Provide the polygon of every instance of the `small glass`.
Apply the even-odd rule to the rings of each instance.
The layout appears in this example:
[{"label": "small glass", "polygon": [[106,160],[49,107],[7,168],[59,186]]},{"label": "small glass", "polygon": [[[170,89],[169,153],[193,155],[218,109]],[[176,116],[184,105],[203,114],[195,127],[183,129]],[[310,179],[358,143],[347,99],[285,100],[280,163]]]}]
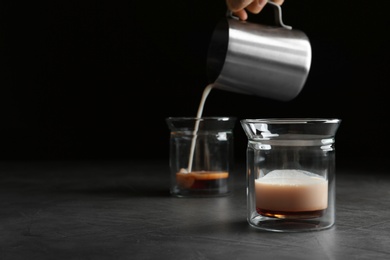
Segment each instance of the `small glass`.
[{"label": "small glass", "polygon": [[190,117],[168,117],[166,121],[170,130],[170,159],[171,181],[170,193],[175,196],[181,197],[192,196],[219,196],[226,195],[230,192],[229,187],[231,178],[230,173],[233,161],[233,129],[237,118],[229,117],[204,117],[200,118]]},{"label": "small glass", "polygon": [[249,119],[241,120],[241,124],[248,138],[247,155],[247,220],[252,227],[264,230],[283,232],[316,231],[329,228],[335,224],[335,134],[342,120],[336,119],[306,118],[298,119],[282,118],[278,119]]}]

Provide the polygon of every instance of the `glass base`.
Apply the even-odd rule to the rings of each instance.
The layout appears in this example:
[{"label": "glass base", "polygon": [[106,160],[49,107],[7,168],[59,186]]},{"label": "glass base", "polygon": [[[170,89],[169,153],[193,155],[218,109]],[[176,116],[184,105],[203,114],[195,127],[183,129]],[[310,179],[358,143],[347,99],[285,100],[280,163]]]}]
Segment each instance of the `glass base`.
[{"label": "glass base", "polygon": [[258,216],[248,220],[249,225],[254,228],[267,231],[280,232],[301,232],[318,231],[331,228],[335,223],[331,221],[325,221],[321,218],[303,219],[285,219],[273,218],[261,216]]},{"label": "glass base", "polygon": [[181,197],[219,197],[226,196],[230,194],[230,191],[224,190],[223,191],[219,190],[200,190],[182,189],[172,189],[170,192],[172,196]]}]

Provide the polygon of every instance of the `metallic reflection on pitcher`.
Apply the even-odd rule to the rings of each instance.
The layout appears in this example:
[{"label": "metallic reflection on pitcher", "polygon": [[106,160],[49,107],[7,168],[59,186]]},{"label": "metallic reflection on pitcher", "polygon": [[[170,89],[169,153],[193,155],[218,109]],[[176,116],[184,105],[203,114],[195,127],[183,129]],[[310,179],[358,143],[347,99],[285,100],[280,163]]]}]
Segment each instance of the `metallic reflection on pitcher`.
[{"label": "metallic reflection on pitcher", "polygon": [[241,124],[248,138],[247,153],[247,220],[252,227],[265,230],[281,232],[291,232],[320,230],[332,227],[335,222],[335,134],[342,120],[336,119],[306,118],[298,119],[276,118],[274,119],[249,119],[241,120]]}]

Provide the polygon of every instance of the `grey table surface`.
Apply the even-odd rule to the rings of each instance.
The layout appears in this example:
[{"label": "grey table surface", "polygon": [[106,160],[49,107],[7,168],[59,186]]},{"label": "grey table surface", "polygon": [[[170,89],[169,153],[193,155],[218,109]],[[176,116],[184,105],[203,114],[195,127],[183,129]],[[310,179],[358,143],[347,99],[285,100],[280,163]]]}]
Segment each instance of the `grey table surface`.
[{"label": "grey table surface", "polygon": [[214,198],[176,198],[169,195],[169,167],[166,161],[146,161],[134,162],[112,161],[86,161],[28,162],[0,162],[0,259],[268,259],[390,259],[390,177],[388,173],[363,172],[336,169],[336,225],[330,229],[315,232],[283,233],[260,231],[249,226],[246,220],[245,166],[236,168],[233,174],[234,183],[230,196]]}]

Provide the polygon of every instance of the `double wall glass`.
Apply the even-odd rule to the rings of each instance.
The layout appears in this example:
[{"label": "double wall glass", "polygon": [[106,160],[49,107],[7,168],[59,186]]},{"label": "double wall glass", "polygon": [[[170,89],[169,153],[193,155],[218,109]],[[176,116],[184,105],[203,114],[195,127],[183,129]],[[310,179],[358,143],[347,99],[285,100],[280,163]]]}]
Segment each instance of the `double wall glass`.
[{"label": "double wall glass", "polygon": [[248,139],[247,152],[247,220],[251,226],[260,229],[281,232],[312,231],[330,228],[335,222],[335,135],[342,120],[336,119],[306,118],[277,118],[273,119],[247,119],[240,121]]}]

